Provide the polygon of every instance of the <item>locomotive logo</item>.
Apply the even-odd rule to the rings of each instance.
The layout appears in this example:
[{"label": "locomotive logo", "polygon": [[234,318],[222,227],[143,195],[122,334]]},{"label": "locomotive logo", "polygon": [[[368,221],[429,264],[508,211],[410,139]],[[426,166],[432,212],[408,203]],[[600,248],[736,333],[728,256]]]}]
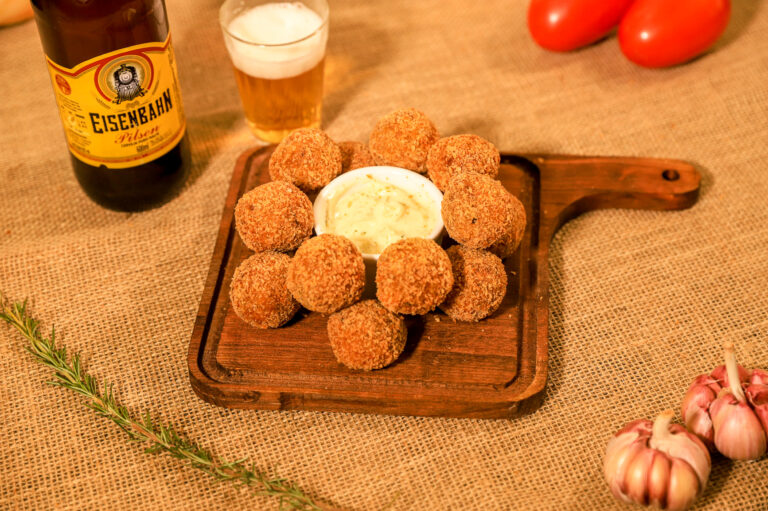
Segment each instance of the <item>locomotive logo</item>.
[{"label": "locomotive logo", "polygon": [[104,99],[116,105],[124,105],[146,95],[153,94],[152,89],[155,79],[155,73],[153,65],[146,55],[140,52],[132,52],[102,62],[98,67],[96,73],[96,84],[98,92]]},{"label": "locomotive logo", "polygon": [[135,66],[123,64],[113,72],[113,86],[117,96],[112,102],[119,104],[124,101],[129,101],[139,96],[144,96],[146,92],[142,87],[140,78]]}]

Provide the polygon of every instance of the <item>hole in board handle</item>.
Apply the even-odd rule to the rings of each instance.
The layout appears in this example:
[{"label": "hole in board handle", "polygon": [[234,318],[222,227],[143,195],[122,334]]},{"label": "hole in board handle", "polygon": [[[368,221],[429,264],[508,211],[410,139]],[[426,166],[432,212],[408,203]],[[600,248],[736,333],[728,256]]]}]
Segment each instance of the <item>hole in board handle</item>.
[{"label": "hole in board handle", "polygon": [[662,176],[664,180],[671,181],[675,181],[679,179],[680,177],[679,173],[675,170],[667,169],[662,172]]}]

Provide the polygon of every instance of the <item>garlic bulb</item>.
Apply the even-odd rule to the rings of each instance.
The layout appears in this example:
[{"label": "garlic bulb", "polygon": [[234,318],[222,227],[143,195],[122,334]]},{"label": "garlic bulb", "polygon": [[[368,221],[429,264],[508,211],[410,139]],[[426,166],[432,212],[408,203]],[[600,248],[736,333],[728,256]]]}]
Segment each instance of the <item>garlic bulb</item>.
[{"label": "garlic bulb", "polygon": [[711,467],[711,460],[706,446],[695,436],[679,425],[670,423],[675,413],[670,410],[659,415],[655,422],[640,420],[629,423],[608,442],[604,464],[604,473],[613,495],[624,502],[655,506],[661,509],[682,510],[690,506],[703,491],[707,483]]},{"label": "garlic bulb", "polygon": [[682,406],[682,413],[685,425],[711,448],[715,448],[729,459],[750,460],[761,458],[768,448],[768,372],[759,369],[747,370],[737,365],[732,342],[724,346],[726,365],[717,367],[710,375],[702,375],[696,378],[686,393]]}]

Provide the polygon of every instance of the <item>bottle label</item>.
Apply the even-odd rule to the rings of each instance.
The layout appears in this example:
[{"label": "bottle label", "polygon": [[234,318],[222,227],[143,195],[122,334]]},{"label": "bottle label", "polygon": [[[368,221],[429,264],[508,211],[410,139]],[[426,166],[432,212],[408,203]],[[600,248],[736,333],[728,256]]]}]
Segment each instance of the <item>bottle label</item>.
[{"label": "bottle label", "polygon": [[71,69],[63,68],[46,58],[69,149],[79,160],[90,165],[119,169],[137,166],[156,159],[174,148],[184,135],[186,125],[178,84],[176,65],[169,35],[164,43],[146,43],[125,48],[99,56],[79,64]]}]

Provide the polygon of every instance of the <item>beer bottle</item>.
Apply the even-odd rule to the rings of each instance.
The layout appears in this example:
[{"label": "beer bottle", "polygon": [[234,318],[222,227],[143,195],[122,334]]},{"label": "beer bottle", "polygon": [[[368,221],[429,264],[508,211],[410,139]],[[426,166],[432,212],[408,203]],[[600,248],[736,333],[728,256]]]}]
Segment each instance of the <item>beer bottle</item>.
[{"label": "beer bottle", "polygon": [[107,208],[125,211],[135,211],[154,207],[170,199],[187,178],[189,164],[185,123],[164,0],[31,0],[76,177],[89,198]]}]

